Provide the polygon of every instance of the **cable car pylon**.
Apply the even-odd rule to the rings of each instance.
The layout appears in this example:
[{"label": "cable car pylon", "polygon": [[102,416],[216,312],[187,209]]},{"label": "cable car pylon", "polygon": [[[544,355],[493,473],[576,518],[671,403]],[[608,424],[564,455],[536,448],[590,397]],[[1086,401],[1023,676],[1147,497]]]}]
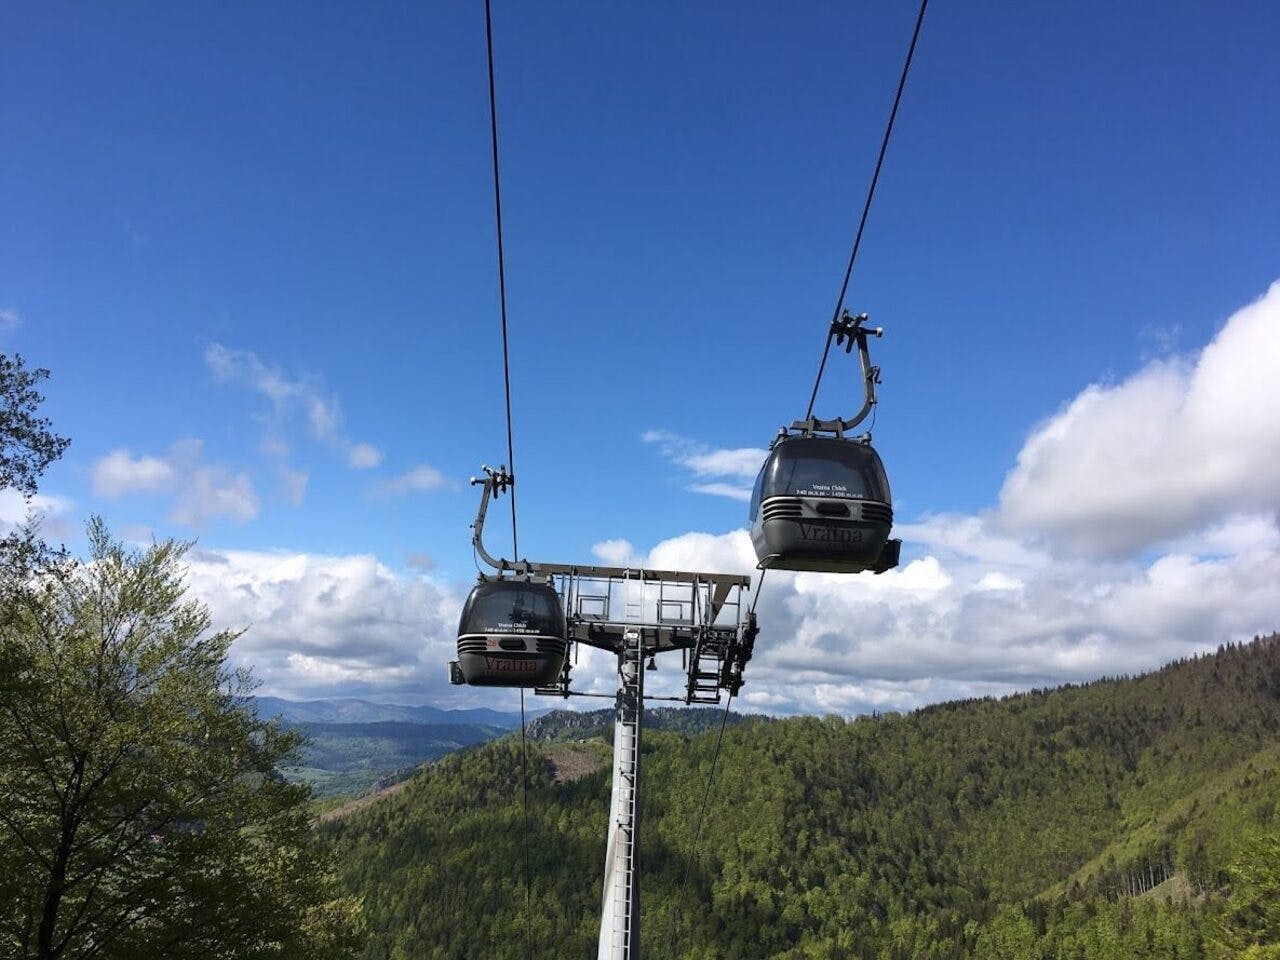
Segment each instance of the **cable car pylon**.
[{"label": "cable car pylon", "polygon": [[[495,573],[481,573],[463,610],[458,633],[459,660],[449,663],[450,681],[456,684],[522,687],[549,696],[601,695],[571,688],[575,644],[584,644],[613,653],[617,659],[618,687],[615,700],[614,761],[597,960],[638,960],[640,954],[639,840],[641,824],[641,736],[644,700],[657,699],[702,704],[720,704],[722,691],[737,695],[758,634],[757,617],[744,598],[752,584],[747,575],[510,560],[492,556],[482,543],[488,503],[513,486],[515,480],[504,469],[484,468],[484,476],[471,479],[483,488],[471,539],[478,555]],[[644,692],[645,661],[680,650],[687,676],[683,697],[647,697]],[[553,680],[546,679],[556,659],[561,665]]]}]

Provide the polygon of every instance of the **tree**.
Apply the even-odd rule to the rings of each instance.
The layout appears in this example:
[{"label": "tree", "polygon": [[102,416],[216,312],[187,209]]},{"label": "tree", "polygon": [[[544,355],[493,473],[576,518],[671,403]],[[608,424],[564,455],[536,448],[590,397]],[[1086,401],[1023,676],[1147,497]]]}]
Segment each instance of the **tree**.
[{"label": "tree", "polygon": [[38,384],[49,377],[49,370],[42,368],[28,370],[21,356],[16,354],[12,358],[0,353],[0,488],[15,488],[27,497],[36,492],[38,478],[48,466],[62,455],[70,441],[53,433],[48,419],[36,416],[37,409],[44,399],[37,389]]},{"label": "tree", "polygon": [[0,626],[0,956],[39,960],[339,957],[354,949],[359,927],[358,904],[338,896],[326,861],[309,842],[308,790],[281,780],[275,770],[294,757],[299,737],[257,717],[245,701],[251,678],[226,664],[234,632],[211,632],[207,608],[186,596],[180,562],[188,545],[167,540],[139,552],[112,540],[100,518],[88,524],[89,561],[63,560],[42,572],[32,588],[8,593]]},{"label": "tree", "polygon": [[1250,836],[1243,852],[1230,867],[1231,893],[1228,909],[1222,919],[1221,939],[1228,947],[1244,951],[1241,956],[1264,958],[1280,957],[1280,835],[1269,830]]},{"label": "tree", "polygon": [[[35,387],[50,375],[47,369],[27,370],[21,355],[11,358],[0,353],[0,490],[14,488],[27,499],[35,494],[39,477],[48,466],[62,455],[70,441],[53,433],[48,419],[35,416],[37,409],[44,399]],[[29,518],[28,522],[0,538],[0,595],[7,596],[24,585],[34,571],[47,566],[60,556],[39,538],[38,519]]]}]

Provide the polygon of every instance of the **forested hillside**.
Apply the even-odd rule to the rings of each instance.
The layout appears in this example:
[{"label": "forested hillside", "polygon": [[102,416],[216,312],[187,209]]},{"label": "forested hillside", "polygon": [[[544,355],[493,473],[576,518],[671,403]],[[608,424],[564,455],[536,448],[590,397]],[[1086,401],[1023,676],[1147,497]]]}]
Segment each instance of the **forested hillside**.
[{"label": "forested hillside", "polygon": [[[685,892],[680,886],[716,736],[649,731],[645,734],[643,872],[644,947],[654,957],[798,960],[802,958],[1068,960],[1280,956],[1280,746],[1280,639],[1273,637],[1173,665],[1150,675],[852,721],[809,718],[737,725],[726,731],[711,813]],[[322,829],[322,841],[336,851],[349,889],[362,895],[372,932],[367,958],[517,958],[526,956],[519,740],[508,737],[425,768],[398,794]],[[530,744],[529,851],[533,877],[531,931],[534,956],[577,959],[594,955],[609,782],[609,769],[557,784],[537,742]]]}]

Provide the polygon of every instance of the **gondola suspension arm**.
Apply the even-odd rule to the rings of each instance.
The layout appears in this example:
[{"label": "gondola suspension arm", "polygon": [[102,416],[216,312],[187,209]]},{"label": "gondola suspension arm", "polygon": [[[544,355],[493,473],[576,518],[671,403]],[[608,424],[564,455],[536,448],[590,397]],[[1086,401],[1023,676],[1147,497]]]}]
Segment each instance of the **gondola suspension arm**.
[{"label": "gondola suspension arm", "polygon": [[511,561],[494,557],[488,552],[483,543],[483,529],[490,499],[496,500],[499,494],[514,487],[515,477],[508,473],[505,464],[496,469],[483,465],[484,477],[470,477],[470,485],[484,485],[476,518],[472,526],[472,544],[480,558],[487,564],[499,572],[510,571],[517,575],[528,573],[528,563],[523,561]]},{"label": "gondola suspension arm", "polygon": [[880,382],[880,368],[872,364],[868,352],[867,340],[869,336],[879,337],[883,336],[883,328],[863,326],[869,318],[867,314],[852,315],[845,309],[843,316],[831,324],[828,335],[827,351],[833,341],[837,346],[844,345],[846,353],[851,353],[856,346],[858,351],[863,387],[863,405],[852,418],[819,419],[812,416],[812,410],[806,419],[793,421],[791,428],[807,436],[823,433],[830,433],[840,438],[863,422],[871,412],[876,403],[876,387]]}]

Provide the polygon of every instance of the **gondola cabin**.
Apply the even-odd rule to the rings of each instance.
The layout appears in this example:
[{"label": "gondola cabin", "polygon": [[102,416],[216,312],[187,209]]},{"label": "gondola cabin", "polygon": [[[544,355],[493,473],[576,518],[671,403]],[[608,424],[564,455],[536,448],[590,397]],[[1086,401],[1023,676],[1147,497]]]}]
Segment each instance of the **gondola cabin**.
[{"label": "gondola cabin", "polygon": [[761,567],[803,571],[838,572],[883,572],[898,565],[900,541],[889,539],[893,517],[889,484],[880,456],[865,439],[818,436],[779,436],[756,479],[750,507],[751,538]]},{"label": "gondola cabin", "polygon": [[455,682],[488,686],[533,687],[549,685],[557,679],[563,667],[567,648],[565,615],[557,590],[548,582],[507,577],[503,578],[482,578],[473,589],[464,606],[459,625],[457,641],[458,661],[453,673]]}]

